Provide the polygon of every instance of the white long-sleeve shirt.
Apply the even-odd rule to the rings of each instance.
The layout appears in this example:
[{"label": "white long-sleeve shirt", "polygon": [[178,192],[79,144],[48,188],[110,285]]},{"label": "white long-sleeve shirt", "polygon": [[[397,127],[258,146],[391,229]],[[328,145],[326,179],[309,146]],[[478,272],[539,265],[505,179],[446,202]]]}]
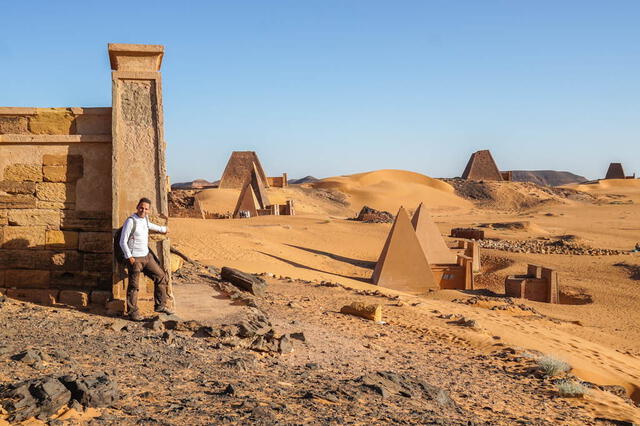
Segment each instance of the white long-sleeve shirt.
[{"label": "white long-sleeve shirt", "polygon": [[[120,246],[126,258],[137,257],[145,257],[149,253],[148,240],[149,230],[150,230],[162,233],[166,233],[168,229],[164,226],[160,226],[152,223],[146,218],[141,218],[136,214],[134,213],[125,221],[121,235],[120,242]],[[135,229],[135,233],[132,234],[134,220],[136,224]]]}]

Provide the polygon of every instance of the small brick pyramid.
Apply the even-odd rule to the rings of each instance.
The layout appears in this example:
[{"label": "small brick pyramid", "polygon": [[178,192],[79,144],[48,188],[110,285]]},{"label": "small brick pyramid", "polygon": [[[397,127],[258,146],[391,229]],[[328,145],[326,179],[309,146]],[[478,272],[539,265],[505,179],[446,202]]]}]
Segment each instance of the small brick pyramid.
[{"label": "small brick pyramid", "polygon": [[621,163],[610,163],[609,167],[606,174],[605,179],[625,179],[625,176],[623,168]]},{"label": "small brick pyramid", "polygon": [[420,203],[413,216],[411,222],[429,264],[456,264],[456,254],[451,251],[446,244],[438,228],[424,207],[423,203]]},{"label": "small brick pyramid", "polygon": [[262,167],[257,155],[254,151],[234,151],[231,155],[219,183],[219,188],[224,188],[239,189],[243,188],[244,184],[250,176],[250,174],[254,168],[257,170],[258,175],[264,184],[267,185],[267,180],[266,175]]},{"label": "small brick pyramid", "polygon": [[472,154],[468,162],[462,175],[462,179],[473,180],[482,180],[503,181],[503,178],[489,150],[481,150]]},{"label": "small brick pyramid", "polygon": [[249,178],[245,183],[239,196],[233,216],[235,218],[239,217],[240,210],[249,211],[251,217],[258,216],[258,209],[265,209],[270,204],[263,181],[261,179],[257,168],[254,164],[249,176]]},{"label": "small brick pyramid", "polygon": [[423,294],[429,289],[435,289],[439,288],[409,217],[405,210],[402,206],[399,210],[374,270],[372,277],[372,283],[388,288],[415,294]]}]

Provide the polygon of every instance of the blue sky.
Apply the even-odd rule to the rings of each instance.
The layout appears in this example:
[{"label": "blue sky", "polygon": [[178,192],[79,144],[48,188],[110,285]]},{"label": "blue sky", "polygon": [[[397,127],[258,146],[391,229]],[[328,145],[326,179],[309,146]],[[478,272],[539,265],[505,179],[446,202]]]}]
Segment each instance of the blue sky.
[{"label": "blue sky", "polygon": [[111,102],[110,74],[106,46],[109,42],[163,44],[166,48],[162,72],[169,173],[173,182],[202,178],[218,179],[232,150],[256,150],[270,176],[287,171],[292,178],[309,174],[321,177],[386,168],[407,169],[440,178],[460,175],[472,151],[490,148],[501,170],[565,169],[591,178],[603,176],[610,161],[622,161],[628,174],[640,171],[640,1],[383,1],[313,0],[264,1],[125,1],[9,2],[1,7],[0,46],[0,106],[108,106]]}]

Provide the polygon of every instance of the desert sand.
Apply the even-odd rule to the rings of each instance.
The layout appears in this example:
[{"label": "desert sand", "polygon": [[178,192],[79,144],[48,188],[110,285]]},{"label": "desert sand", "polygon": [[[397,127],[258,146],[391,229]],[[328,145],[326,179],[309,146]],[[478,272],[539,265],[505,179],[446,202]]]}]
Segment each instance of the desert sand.
[{"label": "desert sand", "polygon": [[[390,224],[366,224],[350,220],[364,205],[395,213],[401,204],[411,211],[423,201],[445,237],[453,227],[491,223],[518,222],[519,226],[486,230],[487,237],[511,240],[521,240],[571,235],[574,240],[595,248],[630,250],[640,239],[640,180],[612,180],[566,187],[591,195],[590,199],[562,198],[539,191],[542,195],[523,193],[520,198],[536,198],[532,208],[513,208],[510,199],[509,208],[501,209],[499,198],[490,209],[457,195],[452,185],[420,174],[396,170],[383,170],[324,179],[314,183],[269,189],[268,196],[275,203],[294,198],[298,215],[216,220],[171,219],[171,242],[195,259],[210,265],[235,267],[245,271],[316,282],[329,281],[355,289],[379,290],[387,294],[398,293],[371,285],[368,281],[389,229]],[[506,345],[552,355],[569,362],[580,379],[603,385],[621,385],[635,402],[640,402],[640,329],[638,323],[640,305],[639,282],[640,254],[600,256],[518,253],[483,249],[483,270],[476,278],[476,288],[485,288],[499,294],[504,292],[503,284],[505,275],[525,272],[527,262],[540,264],[560,271],[561,290],[578,295],[590,295],[593,303],[553,305],[528,301],[518,301],[535,309],[540,315],[520,310],[491,310],[492,303],[466,304],[452,301],[470,296],[458,291],[439,291],[420,298],[420,304],[403,320],[414,321],[422,327],[444,328],[480,350],[492,351],[497,340]],[[640,410],[609,394],[592,393],[583,403],[598,416],[640,421]],[[197,195],[201,205],[209,212],[232,212],[239,191],[208,189]],[[452,327],[433,315],[434,311],[463,315],[478,322],[480,331]],[[416,300],[413,296],[399,295],[408,300]]]}]

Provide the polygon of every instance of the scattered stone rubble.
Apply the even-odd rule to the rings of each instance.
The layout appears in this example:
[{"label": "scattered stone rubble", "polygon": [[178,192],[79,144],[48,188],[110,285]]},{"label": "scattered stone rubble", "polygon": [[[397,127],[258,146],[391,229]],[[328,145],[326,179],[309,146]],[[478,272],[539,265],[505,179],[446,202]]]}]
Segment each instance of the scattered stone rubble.
[{"label": "scattered stone rubble", "polygon": [[542,239],[528,240],[486,240],[479,240],[480,248],[493,249],[517,253],[550,254],[577,255],[600,256],[622,255],[629,254],[629,252],[622,250],[594,248],[575,242],[561,239],[555,240],[546,240]]},{"label": "scattered stone rubble", "polygon": [[394,216],[391,212],[377,210],[367,206],[364,206],[360,211],[358,215],[354,220],[359,221],[366,223],[392,223],[394,220]]}]

